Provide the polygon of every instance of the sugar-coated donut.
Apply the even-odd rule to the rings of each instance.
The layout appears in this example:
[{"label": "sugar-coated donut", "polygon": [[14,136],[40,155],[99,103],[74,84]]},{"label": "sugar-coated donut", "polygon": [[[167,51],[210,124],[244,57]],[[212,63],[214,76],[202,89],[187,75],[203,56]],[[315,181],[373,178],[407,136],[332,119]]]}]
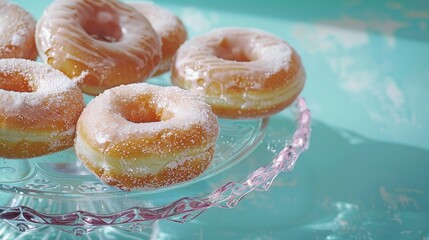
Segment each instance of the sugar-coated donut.
[{"label": "sugar-coated donut", "polygon": [[44,64],[22,59],[2,59],[0,62],[0,156],[8,158],[25,158],[38,156],[64,149],[72,146],[75,135],[75,128],[78,118],[84,107],[83,97],[79,88],[68,78],[60,72]]},{"label": "sugar-coated donut", "polygon": [[119,1],[113,0],[56,0],[45,10],[36,27],[36,44],[39,54],[44,62],[61,71],[71,78],[82,76],[78,84],[82,91],[88,94],[96,95],[107,89],[115,86],[143,81],[153,73],[160,61],[161,55],[161,44],[159,38],[146,18],[131,7]]},{"label": "sugar-coated donut", "polygon": [[15,4],[10,3],[4,0],[0,0],[0,58],[22,58],[34,60],[37,58],[37,52],[34,39],[36,20],[27,11]]},{"label": "sugar-coated donut", "polygon": [[187,33],[186,29],[181,21],[175,14],[168,10],[150,2],[131,2],[129,4],[146,17],[149,21],[154,29],[161,39],[162,45],[162,58],[160,63],[156,71],[153,76],[159,75],[170,70],[171,66],[172,59],[178,48],[186,41],[187,37]]},{"label": "sugar-coated donut", "polygon": [[124,85],[107,90],[92,100],[84,110],[78,121],[75,148],[76,154],[86,167],[97,175],[100,179],[108,184],[124,190],[141,189],[154,189],[189,180],[199,175],[210,165],[214,152],[219,129],[216,117],[209,106],[198,97],[187,91],[174,87],[161,87],[143,83]]},{"label": "sugar-coated donut", "polygon": [[303,88],[305,80],[305,72],[298,54],[283,40],[271,34],[255,29],[229,28],[221,28],[192,39],[183,44],[177,52],[172,68],[172,82],[176,85],[205,97],[206,102],[210,104],[217,115],[224,118],[256,118],[267,117],[284,109],[294,101]]}]

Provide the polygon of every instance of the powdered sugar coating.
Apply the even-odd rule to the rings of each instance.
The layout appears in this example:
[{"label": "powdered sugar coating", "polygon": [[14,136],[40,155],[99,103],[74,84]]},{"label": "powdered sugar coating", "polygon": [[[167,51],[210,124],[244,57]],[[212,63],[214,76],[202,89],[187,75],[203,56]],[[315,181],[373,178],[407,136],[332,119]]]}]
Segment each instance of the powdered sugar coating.
[{"label": "powdered sugar coating", "polygon": [[[91,169],[96,172],[102,172],[102,180],[109,182],[107,176],[122,174],[132,181],[139,181],[151,174],[156,175],[160,173],[167,174],[173,169],[178,169],[192,161],[203,162],[204,169],[209,165],[214,153],[214,148],[219,130],[217,120],[210,107],[197,96],[176,87],[162,87],[141,83],[122,86],[107,90],[90,102],[82,114],[77,125],[76,152],[78,157]],[[137,184],[135,188],[147,187],[151,184],[161,184],[160,178],[154,182]],[[130,120],[134,113],[139,114],[133,119],[141,119],[137,122]],[[129,187],[116,183],[114,184],[124,189]],[[195,172],[192,166],[189,172]]]},{"label": "powdered sugar coating", "polygon": [[[177,129],[186,130],[191,128],[195,125],[200,125],[205,133],[213,135],[213,116],[211,113],[210,106],[203,102],[199,97],[177,87],[160,87],[143,83],[137,84],[126,85],[109,90],[95,98],[87,107],[82,115],[86,122],[84,126],[91,126],[85,131],[90,139],[92,136],[97,145],[101,147],[108,143],[112,143],[120,139],[130,139],[157,134],[164,129]],[[138,123],[133,123],[124,118],[120,111],[120,105],[129,102],[135,101],[140,96],[148,96],[148,99],[160,114],[161,121]],[[165,131],[161,137],[169,137],[171,133]],[[146,111],[143,108],[138,111]],[[100,122],[100,118],[105,119]],[[121,131],[112,131],[112,129],[117,130]],[[110,150],[107,147],[105,151]]]},{"label": "powdered sugar coating", "polygon": [[[57,108],[66,108],[69,103],[64,102],[67,92],[78,90],[73,82],[60,72],[53,69],[47,65],[22,59],[4,59],[0,61],[0,74],[8,76],[17,76],[28,82],[33,92],[26,92],[10,91],[2,89],[2,85],[7,84],[8,79],[0,79],[0,112],[4,113],[2,117],[12,117],[18,115],[32,122],[28,127],[37,127],[36,121],[41,120],[39,116],[42,111],[51,112],[50,116],[44,116],[49,118],[53,117],[58,118],[62,116],[54,116]],[[71,127],[73,123],[64,124]],[[65,117],[64,122],[69,118]],[[38,107],[44,107],[40,110]],[[67,114],[67,110],[63,113]]]},{"label": "powdered sugar coating", "polygon": [[[24,157],[35,156],[56,150],[63,149],[72,145],[75,132],[75,126],[78,118],[84,107],[83,96],[76,84],[59,71],[53,69],[47,65],[28,60],[20,59],[2,59],[0,62],[0,154],[7,156]],[[36,150],[31,147],[32,144],[37,145]],[[24,141],[22,149],[18,146]]]},{"label": "powdered sugar coating", "polygon": [[245,118],[266,117],[287,107],[297,96],[304,86],[305,73],[298,55],[285,41],[271,34],[257,29],[235,28],[220,28],[190,40],[181,46],[176,54],[172,69],[172,82],[176,85],[189,90],[204,97],[206,101],[212,106],[215,113],[222,117],[231,118]]},{"label": "powdered sugar coating", "polygon": [[0,58],[17,58],[36,59],[37,55],[34,39],[36,20],[27,11],[15,4],[5,1],[1,1],[0,4]]}]

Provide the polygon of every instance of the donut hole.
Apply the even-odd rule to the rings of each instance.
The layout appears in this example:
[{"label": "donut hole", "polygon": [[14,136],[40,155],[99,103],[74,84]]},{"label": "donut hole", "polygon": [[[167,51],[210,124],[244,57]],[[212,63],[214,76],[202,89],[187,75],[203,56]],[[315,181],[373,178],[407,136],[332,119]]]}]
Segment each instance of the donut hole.
[{"label": "donut hole", "polygon": [[167,120],[173,117],[165,110],[160,109],[152,97],[143,95],[138,97],[132,101],[126,102],[122,102],[120,111],[122,116],[128,121],[135,123],[140,123],[159,122]]},{"label": "donut hole", "polygon": [[123,36],[122,30],[120,25],[118,24],[119,20],[117,14],[108,6],[104,6],[106,7],[101,8],[92,14],[95,14],[86,19],[86,21],[82,22],[81,25],[88,35],[97,40],[107,42],[116,42],[120,41]]},{"label": "donut hole", "polygon": [[250,50],[249,52],[248,44],[244,43],[243,40],[239,39],[232,39],[224,38],[218,45],[214,50],[215,56],[222,59],[230,61],[245,62],[249,62],[255,60],[255,55],[254,57]]},{"label": "donut hole", "polygon": [[26,77],[19,74],[13,74],[1,72],[0,75],[0,89],[7,90],[5,91],[22,92],[34,92],[33,88]]}]

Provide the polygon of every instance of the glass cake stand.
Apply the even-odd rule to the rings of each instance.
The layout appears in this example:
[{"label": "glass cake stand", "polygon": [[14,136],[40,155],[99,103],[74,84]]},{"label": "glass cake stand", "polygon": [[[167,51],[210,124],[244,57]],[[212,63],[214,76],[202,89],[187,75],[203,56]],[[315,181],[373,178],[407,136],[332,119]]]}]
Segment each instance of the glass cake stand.
[{"label": "glass cake stand", "polygon": [[[150,237],[156,235],[158,221],[168,221],[182,223],[191,221],[210,208],[232,208],[248,194],[254,191],[265,191],[269,189],[276,176],[283,172],[291,171],[301,153],[308,148],[311,130],[310,125],[311,115],[303,98],[298,98],[292,106],[268,119],[246,120],[231,120],[219,119],[221,129],[213,162],[209,169],[196,179],[169,187],[151,191],[122,191],[104,184],[83,166],[76,157],[72,148],[64,151],[36,158],[18,160],[0,159],[0,237],[8,239],[50,239],[48,232],[55,230],[55,239],[74,238],[78,236],[90,236],[94,233],[106,236],[102,239],[112,239],[112,236],[131,234]],[[32,2],[21,0],[14,0],[33,14],[37,19],[51,0]],[[165,75],[148,82],[160,85],[170,85]],[[199,32],[190,28],[190,36],[200,34],[206,30]]]},{"label": "glass cake stand", "polygon": [[[82,165],[72,149],[32,159],[10,160],[0,159],[0,232],[2,228],[14,229],[18,232],[31,232],[31,230],[46,230],[48,227],[61,230],[61,234],[81,236],[107,227],[126,231],[125,232],[141,232],[154,227],[154,223],[159,220],[187,223],[209,208],[232,208],[251,191],[267,191],[278,173],[291,171],[300,154],[308,148],[310,133],[310,111],[307,108],[304,99],[300,98],[296,100],[292,107],[278,114],[278,117],[250,120],[220,120],[221,131],[217,142],[217,150],[211,167],[199,177],[191,181],[152,191],[122,191],[102,183]],[[257,147],[266,149],[264,156],[255,156],[251,153]],[[271,128],[270,121],[284,121],[279,130],[279,124]],[[249,165],[246,165],[244,163],[241,164],[238,171],[236,166],[241,161],[249,161]],[[260,158],[258,161],[250,161],[249,158]],[[244,164],[248,170],[243,171],[241,165]]]}]

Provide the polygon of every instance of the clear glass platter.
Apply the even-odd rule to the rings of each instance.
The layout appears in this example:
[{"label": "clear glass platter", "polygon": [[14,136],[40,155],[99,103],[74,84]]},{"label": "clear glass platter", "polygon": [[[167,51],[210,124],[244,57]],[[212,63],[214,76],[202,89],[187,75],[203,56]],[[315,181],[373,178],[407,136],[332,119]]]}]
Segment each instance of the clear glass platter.
[{"label": "clear glass platter", "polygon": [[[219,119],[221,128],[214,160],[209,169],[196,179],[169,187],[151,191],[137,191],[125,192],[109,186],[101,182],[81,164],[74,154],[73,148],[49,155],[31,159],[14,160],[0,159],[0,238],[49,238],[46,231],[57,230],[55,238],[72,238],[95,232],[106,231],[110,234],[119,230],[135,233],[150,230],[155,232],[158,220],[183,223],[191,221],[209,208],[232,208],[247,195],[254,191],[267,191],[276,177],[282,172],[287,172],[292,170],[300,154],[308,148],[311,130],[311,116],[304,99],[300,98],[286,110],[269,118],[253,120],[231,120]],[[34,3],[16,0],[19,5],[23,6],[38,18],[43,10],[51,1],[43,0]],[[160,85],[169,85],[168,74],[156,78],[150,79],[149,83]],[[189,28],[190,37],[209,30]],[[192,9],[183,8],[185,13]],[[86,101],[91,101],[87,96]]]},{"label": "clear glass platter", "polygon": [[[204,211],[212,207],[233,208],[244,196],[253,191],[266,191],[276,176],[282,172],[291,170],[301,152],[307,149],[310,135],[310,113],[303,99],[299,98],[285,113],[289,111],[289,120],[284,120],[285,126],[291,125],[279,133],[279,129],[269,128],[269,119],[239,121],[235,120],[220,120],[221,131],[217,145],[217,150],[213,164],[202,176],[188,182],[154,191],[136,191],[126,192],[105,185],[83,167],[76,158],[72,149],[46,156],[27,160],[0,160],[0,195],[0,220],[22,232],[50,226],[75,235],[81,235],[103,227],[113,227],[132,232],[138,232],[149,228],[156,220],[165,220],[184,223],[192,220]],[[228,169],[246,158],[266,138],[270,139],[266,147],[273,156],[266,155],[266,166],[257,167],[245,177],[233,176],[234,172]],[[214,176],[226,174],[236,180],[224,182]]]},{"label": "clear glass platter", "polygon": [[[429,101],[429,74],[427,65],[429,53],[429,4],[424,0],[402,2],[389,0],[373,1],[346,0],[320,1],[267,1],[157,0],[154,2],[178,14],[186,26],[191,38],[219,27],[237,26],[257,28],[273,33],[289,42],[299,52],[309,78],[302,93],[308,107],[312,112],[312,124],[311,147],[299,159],[292,172],[280,174],[275,178],[259,185],[254,190],[266,190],[262,186],[271,186],[269,191],[261,192],[244,189],[238,192],[230,185],[245,184],[253,172],[263,166],[271,166],[278,153],[291,142],[296,131],[294,107],[270,118],[264,134],[255,149],[227,167],[206,178],[168,189],[147,193],[119,193],[113,196],[96,191],[94,198],[21,195],[13,191],[0,191],[1,218],[0,223],[0,239],[78,239],[153,239],[168,240],[191,239],[217,240],[258,239],[429,239],[429,140],[429,112],[425,102]],[[11,0],[29,10],[36,19],[40,17],[44,8],[54,0]],[[93,189],[103,190],[104,185],[94,185]],[[222,188],[226,194],[212,195]],[[168,78],[157,84],[169,85]],[[164,219],[154,222],[160,215]],[[176,214],[174,209],[184,210]]]}]

